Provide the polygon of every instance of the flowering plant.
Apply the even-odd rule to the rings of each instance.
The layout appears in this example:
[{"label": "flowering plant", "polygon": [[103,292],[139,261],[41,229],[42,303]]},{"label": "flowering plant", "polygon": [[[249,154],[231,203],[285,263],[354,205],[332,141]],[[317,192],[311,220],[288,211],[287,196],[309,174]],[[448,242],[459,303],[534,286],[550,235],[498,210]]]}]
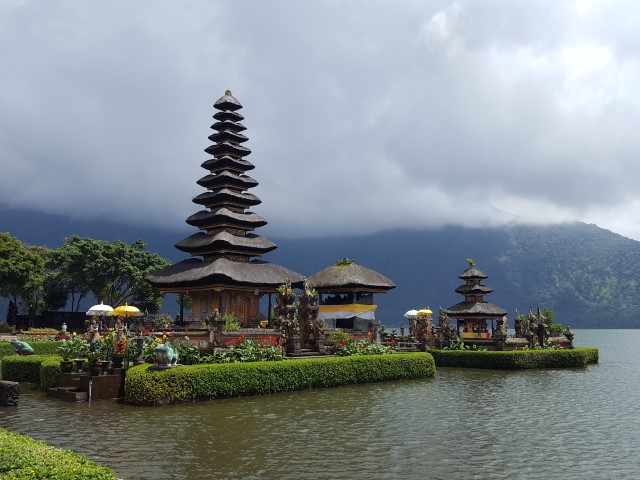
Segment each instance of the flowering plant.
[{"label": "flowering plant", "polygon": [[89,352],[89,345],[88,341],[74,332],[69,340],[63,341],[58,350],[58,353],[62,356],[63,360],[67,361],[74,358],[85,358]]},{"label": "flowering plant", "polygon": [[351,336],[348,339],[344,340],[335,347],[334,352],[339,356],[349,356],[372,355],[388,354],[395,353],[391,345],[382,345],[375,343],[373,343],[366,339],[357,339]]},{"label": "flowering plant", "polygon": [[284,348],[279,344],[279,340],[275,337],[271,336],[267,337],[261,337],[257,340],[251,339],[246,339],[243,335],[228,342],[225,348],[217,350],[215,354],[215,363],[231,363],[284,360],[285,355]]}]

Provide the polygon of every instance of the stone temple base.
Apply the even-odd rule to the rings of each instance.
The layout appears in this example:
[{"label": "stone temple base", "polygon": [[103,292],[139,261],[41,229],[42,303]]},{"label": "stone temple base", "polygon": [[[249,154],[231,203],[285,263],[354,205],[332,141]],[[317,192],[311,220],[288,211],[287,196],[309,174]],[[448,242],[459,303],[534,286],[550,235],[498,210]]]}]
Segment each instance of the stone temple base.
[{"label": "stone temple base", "polygon": [[80,401],[110,399],[118,398],[124,395],[124,388],[123,373],[117,369],[114,374],[108,375],[90,376],[85,373],[65,373],[60,375],[59,387],[48,389],[47,393],[48,395],[62,400],[75,402]]}]

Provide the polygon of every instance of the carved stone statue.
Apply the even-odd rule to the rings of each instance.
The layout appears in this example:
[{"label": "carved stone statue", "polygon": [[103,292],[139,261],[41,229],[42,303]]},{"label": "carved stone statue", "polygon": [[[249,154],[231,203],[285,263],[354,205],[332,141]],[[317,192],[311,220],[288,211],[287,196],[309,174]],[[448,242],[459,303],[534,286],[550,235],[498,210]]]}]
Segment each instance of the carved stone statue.
[{"label": "carved stone statue", "polygon": [[569,326],[567,326],[567,327],[563,334],[568,341],[569,343],[569,347],[570,349],[574,348],[573,343],[574,334]]},{"label": "carved stone statue", "polygon": [[286,283],[277,288],[277,304],[275,308],[276,317],[274,323],[274,327],[280,331],[283,338],[283,343],[288,352],[299,353],[300,347],[300,325],[297,316],[295,301],[295,294],[291,286],[291,282],[288,278]]},{"label": "carved stone statue", "polygon": [[493,338],[496,342],[496,350],[503,350],[506,348],[507,330],[507,319],[505,315],[501,318],[497,319],[495,332],[493,334]]},{"label": "carved stone statue", "polygon": [[27,343],[23,341],[13,340],[11,340],[11,344],[18,355],[33,355],[34,351],[32,347]]},{"label": "carved stone statue", "polygon": [[178,352],[173,349],[172,346],[166,343],[159,343],[155,348],[155,363],[157,367],[170,367],[176,365],[178,360]]}]

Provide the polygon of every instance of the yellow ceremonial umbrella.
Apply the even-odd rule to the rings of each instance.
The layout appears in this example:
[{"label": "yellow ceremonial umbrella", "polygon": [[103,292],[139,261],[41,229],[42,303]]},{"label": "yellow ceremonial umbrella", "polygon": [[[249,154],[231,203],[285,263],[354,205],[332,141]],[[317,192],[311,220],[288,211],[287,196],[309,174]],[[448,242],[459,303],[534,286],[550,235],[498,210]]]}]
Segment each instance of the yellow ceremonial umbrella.
[{"label": "yellow ceremonial umbrella", "polygon": [[141,311],[135,306],[129,306],[126,302],[125,305],[122,305],[113,309],[113,311],[108,313],[109,316],[125,317],[129,317],[140,316],[142,315]]},{"label": "yellow ceremonial umbrella", "polygon": [[428,308],[424,308],[426,309],[422,309],[417,312],[418,315],[431,315],[433,312]]}]

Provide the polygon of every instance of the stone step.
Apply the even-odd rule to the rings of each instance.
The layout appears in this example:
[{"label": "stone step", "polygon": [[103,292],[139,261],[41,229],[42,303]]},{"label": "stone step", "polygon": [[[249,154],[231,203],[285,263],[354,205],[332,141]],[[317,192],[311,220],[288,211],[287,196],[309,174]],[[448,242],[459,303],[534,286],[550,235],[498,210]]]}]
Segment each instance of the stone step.
[{"label": "stone step", "polygon": [[82,392],[78,391],[69,387],[56,387],[47,389],[47,395],[57,398],[64,401],[77,402],[88,401],[88,392]]}]

